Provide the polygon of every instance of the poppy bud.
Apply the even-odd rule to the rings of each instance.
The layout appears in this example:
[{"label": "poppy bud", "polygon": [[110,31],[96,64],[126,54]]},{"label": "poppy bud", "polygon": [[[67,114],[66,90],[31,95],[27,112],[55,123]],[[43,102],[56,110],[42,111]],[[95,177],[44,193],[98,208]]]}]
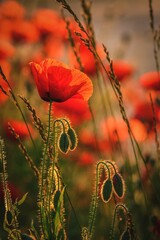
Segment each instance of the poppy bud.
[{"label": "poppy bud", "polygon": [[102,201],[106,203],[109,202],[110,198],[111,200],[112,194],[112,181],[109,179],[108,179],[104,181],[102,186],[101,189],[101,194],[100,192],[102,200]]}]

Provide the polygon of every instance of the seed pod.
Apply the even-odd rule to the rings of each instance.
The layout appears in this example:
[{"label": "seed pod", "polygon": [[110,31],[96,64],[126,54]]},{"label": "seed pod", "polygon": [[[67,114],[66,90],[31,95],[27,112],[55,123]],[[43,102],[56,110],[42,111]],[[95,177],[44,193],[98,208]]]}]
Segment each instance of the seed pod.
[{"label": "seed pod", "polygon": [[66,154],[69,150],[70,143],[68,134],[64,132],[65,133],[63,133],[60,135],[58,147],[59,147],[60,151]]},{"label": "seed pod", "polygon": [[113,188],[115,195],[119,198],[123,198],[125,190],[124,180],[123,180],[122,176],[118,173],[116,173],[113,177],[112,179],[113,183]]},{"label": "seed pod", "polygon": [[75,150],[76,146],[77,148],[77,143],[78,141],[76,133],[73,128],[69,128],[67,133],[70,139],[70,149],[71,151]]},{"label": "seed pod", "polygon": [[109,179],[108,179],[104,181],[102,187],[101,188],[101,192],[100,192],[102,200],[102,201],[106,203],[109,202],[110,198],[111,200],[112,194],[112,181]]}]

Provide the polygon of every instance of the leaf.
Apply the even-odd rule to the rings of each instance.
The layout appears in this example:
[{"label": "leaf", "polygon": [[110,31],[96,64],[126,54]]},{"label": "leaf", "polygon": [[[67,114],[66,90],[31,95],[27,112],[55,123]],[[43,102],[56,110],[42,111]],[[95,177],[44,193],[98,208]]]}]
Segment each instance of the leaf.
[{"label": "leaf", "polygon": [[68,134],[64,132],[64,133],[61,134],[59,139],[59,143],[58,148],[59,146],[60,151],[66,154],[69,150],[70,142],[69,143],[69,138]]},{"label": "leaf", "polygon": [[67,133],[70,139],[70,149],[71,151],[75,150],[75,149],[77,146],[77,142],[78,142],[76,133],[73,128],[69,128]]},{"label": "leaf", "polygon": [[119,173],[116,173],[113,177],[112,182],[113,180],[113,188],[115,195],[119,198],[123,198],[125,190],[124,183],[124,181],[122,177]]},{"label": "leaf", "polygon": [[22,197],[17,203],[19,206],[23,204],[26,199],[26,198],[28,194],[28,193],[29,192],[25,193]]},{"label": "leaf", "polygon": [[63,187],[62,191],[61,191],[59,199],[56,210],[55,218],[54,220],[55,228],[54,232],[56,237],[57,238],[61,229],[65,230],[64,229],[64,226],[63,226],[65,219],[64,213],[65,209],[64,208],[64,199],[65,187]]},{"label": "leaf", "polygon": [[58,189],[58,192],[57,190],[54,196],[54,209],[56,209],[58,205],[59,198],[60,198],[61,193]]},{"label": "leaf", "polygon": [[112,194],[112,181],[109,179],[108,179],[104,181],[102,186],[101,189],[101,195],[102,201],[106,203],[109,202],[110,198],[111,200]]}]

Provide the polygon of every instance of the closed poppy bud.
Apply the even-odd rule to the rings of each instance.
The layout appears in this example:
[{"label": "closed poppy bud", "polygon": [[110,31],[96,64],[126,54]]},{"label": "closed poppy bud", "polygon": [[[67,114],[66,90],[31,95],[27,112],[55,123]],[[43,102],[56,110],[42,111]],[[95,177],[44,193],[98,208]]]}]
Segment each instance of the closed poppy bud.
[{"label": "closed poppy bud", "polygon": [[78,141],[77,136],[73,128],[69,128],[67,133],[70,139],[70,149],[71,151],[75,150],[76,146],[77,148],[77,143]]},{"label": "closed poppy bud", "polygon": [[48,102],[52,101],[57,102],[63,102],[71,98],[82,99],[86,101],[89,99],[92,94],[93,88],[91,80],[87,77],[87,75],[76,69],[71,69],[66,65],[54,59],[46,59],[38,64],[34,62],[30,62],[29,64],[31,68],[31,71],[35,80],[40,97],[44,100]]},{"label": "closed poppy bud", "polygon": [[101,188],[101,197],[102,201],[106,203],[109,202],[110,198],[111,200],[112,194],[112,181],[110,179],[106,179],[108,180],[105,180]]},{"label": "closed poppy bud", "polygon": [[124,181],[122,177],[119,173],[116,173],[113,177],[112,182],[113,180],[113,188],[115,195],[119,198],[123,198],[125,190],[124,183]]},{"label": "closed poppy bud", "polygon": [[66,153],[69,151],[70,143],[69,137],[67,133],[66,134],[65,132],[61,134],[59,140],[59,145],[58,146],[61,152]]}]

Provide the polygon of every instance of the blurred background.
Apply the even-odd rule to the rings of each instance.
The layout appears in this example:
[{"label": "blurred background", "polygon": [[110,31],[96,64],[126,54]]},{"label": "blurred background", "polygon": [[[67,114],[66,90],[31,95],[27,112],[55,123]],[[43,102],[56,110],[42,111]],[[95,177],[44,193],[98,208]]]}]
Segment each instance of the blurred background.
[{"label": "blurred background", "polygon": [[[28,132],[22,118],[13,101],[0,91],[0,134],[4,140],[6,148],[9,180],[9,186],[14,200],[29,191],[25,204],[20,207],[20,224],[24,232],[30,227],[31,219],[36,219],[37,213],[36,199],[37,193],[37,183],[35,177],[13,137],[8,130],[8,121],[20,136],[35,164],[39,166],[42,154],[42,141],[33,125],[33,120],[23,101],[19,98],[19,94],[25,96],[36,110],[38,115],[46,127],[48,106],[38,95],[34,80],[28,65],[30,61],[39,62],[48,57],[52,57],[64,62],[76,68],[78,64],[73,56],[73,49],[70,45],[66,24],[61,15],[60,5],[55,1],[48,0],[9,1],[0,1],[0,64],[25,115],[37,149],[36,151],[29,137]],[[121,117],[117,100],[107,78],[105,86],[101,78],[97,80],[95,61],[89,51],[82,45],[73,33],[80,30],[66,11],[65,16],[69,19],[72,34],[84,66],[84,72],[91,78],[94,88],[94,92],[90,102],[90,108],[86,102],[67,102],[62,104],[54,103],[53,112],[53,117],[68,117],[77,133],[79,141],[76,151],[67,155],[60,154],[60,164],[63,175],[80,222],[83,226],[87,226],[89,207],[95,174],[95,164],[99,159],[98,150],[100,150],[104,159],[113,159],[118,165],[120,172],[124,174],[127,187],[131,190],[127,192],[126,203],[133,213],[135,221],[138,221],[138,230],[142,239],[149,240],[156,240],[159,232],[154,229],[155,235],[151,238],[153,232],[150,217],[156,213],[159,218],[160,213],[157,200],[148,181],[148,176],[142,163],[138,157],[142,176],[150,204],[147,215],[144,209],[144,202],[140,180],[137,175],[134,155],[126,127]],[[149,1],[107,0],[93,0],[91,8],[93,25],[98,48],[107,70],[108,67],[101,44],[105,44],[112,60],[116,62],[115,72],[121,84],[125,107],[134,133],[144,155],[154,182],[158,182],[156,167],[157,157],[153,121],[153,114],[148,94],[152,93],[153,101],[155,105],[155,116],[157,121],[158,131],[160,126],[160,105],[159,92],[160,88],[156,85],[159,78],[154,81],[153,73],[149,79],[150,86],[140,78],[147,72],[155,73],[156,69],[153,47],[153,37],[150,25],[149,8]],[[100,206],[98,213],[97,227],[95,238],[99,240],[109,237],[109,232],[105,231],[111,227],[113,201],[106,206]],[[70,229],[69,239],[80,240],[80,233],[72,210],[68,217]],[[153,6],[155,29],[159,29],[160,19],[160,0],[153,0]],[[82,20],[82,15],[81,1],[72,0],[68,2],[79,18]],[[2,224],[4,207],[2,185],[0,189],[1,213],[1,226],[0,239],[6,239]],[[0,83],[4,90],[8,91],[8,87],[0,77]],[[100,149],[97,149],[95,135],[96,130]],[[130,170],[134,179],[131,186],[129,180]],[[94,126],[90,110],[95,118],[95,126]],[[112,110],[117,120],[116,125],[112,114]],[[131,163],[132,171],[128,166],[128,158]],[[101,102],[105,100],[105,108]],[[68,205],[68,212],[72,209]],[[120,138],[117,140],[117,131]],[[98,81],[102,82],[99,87]],[[143,229],[147,229],[144,233]]]}]

